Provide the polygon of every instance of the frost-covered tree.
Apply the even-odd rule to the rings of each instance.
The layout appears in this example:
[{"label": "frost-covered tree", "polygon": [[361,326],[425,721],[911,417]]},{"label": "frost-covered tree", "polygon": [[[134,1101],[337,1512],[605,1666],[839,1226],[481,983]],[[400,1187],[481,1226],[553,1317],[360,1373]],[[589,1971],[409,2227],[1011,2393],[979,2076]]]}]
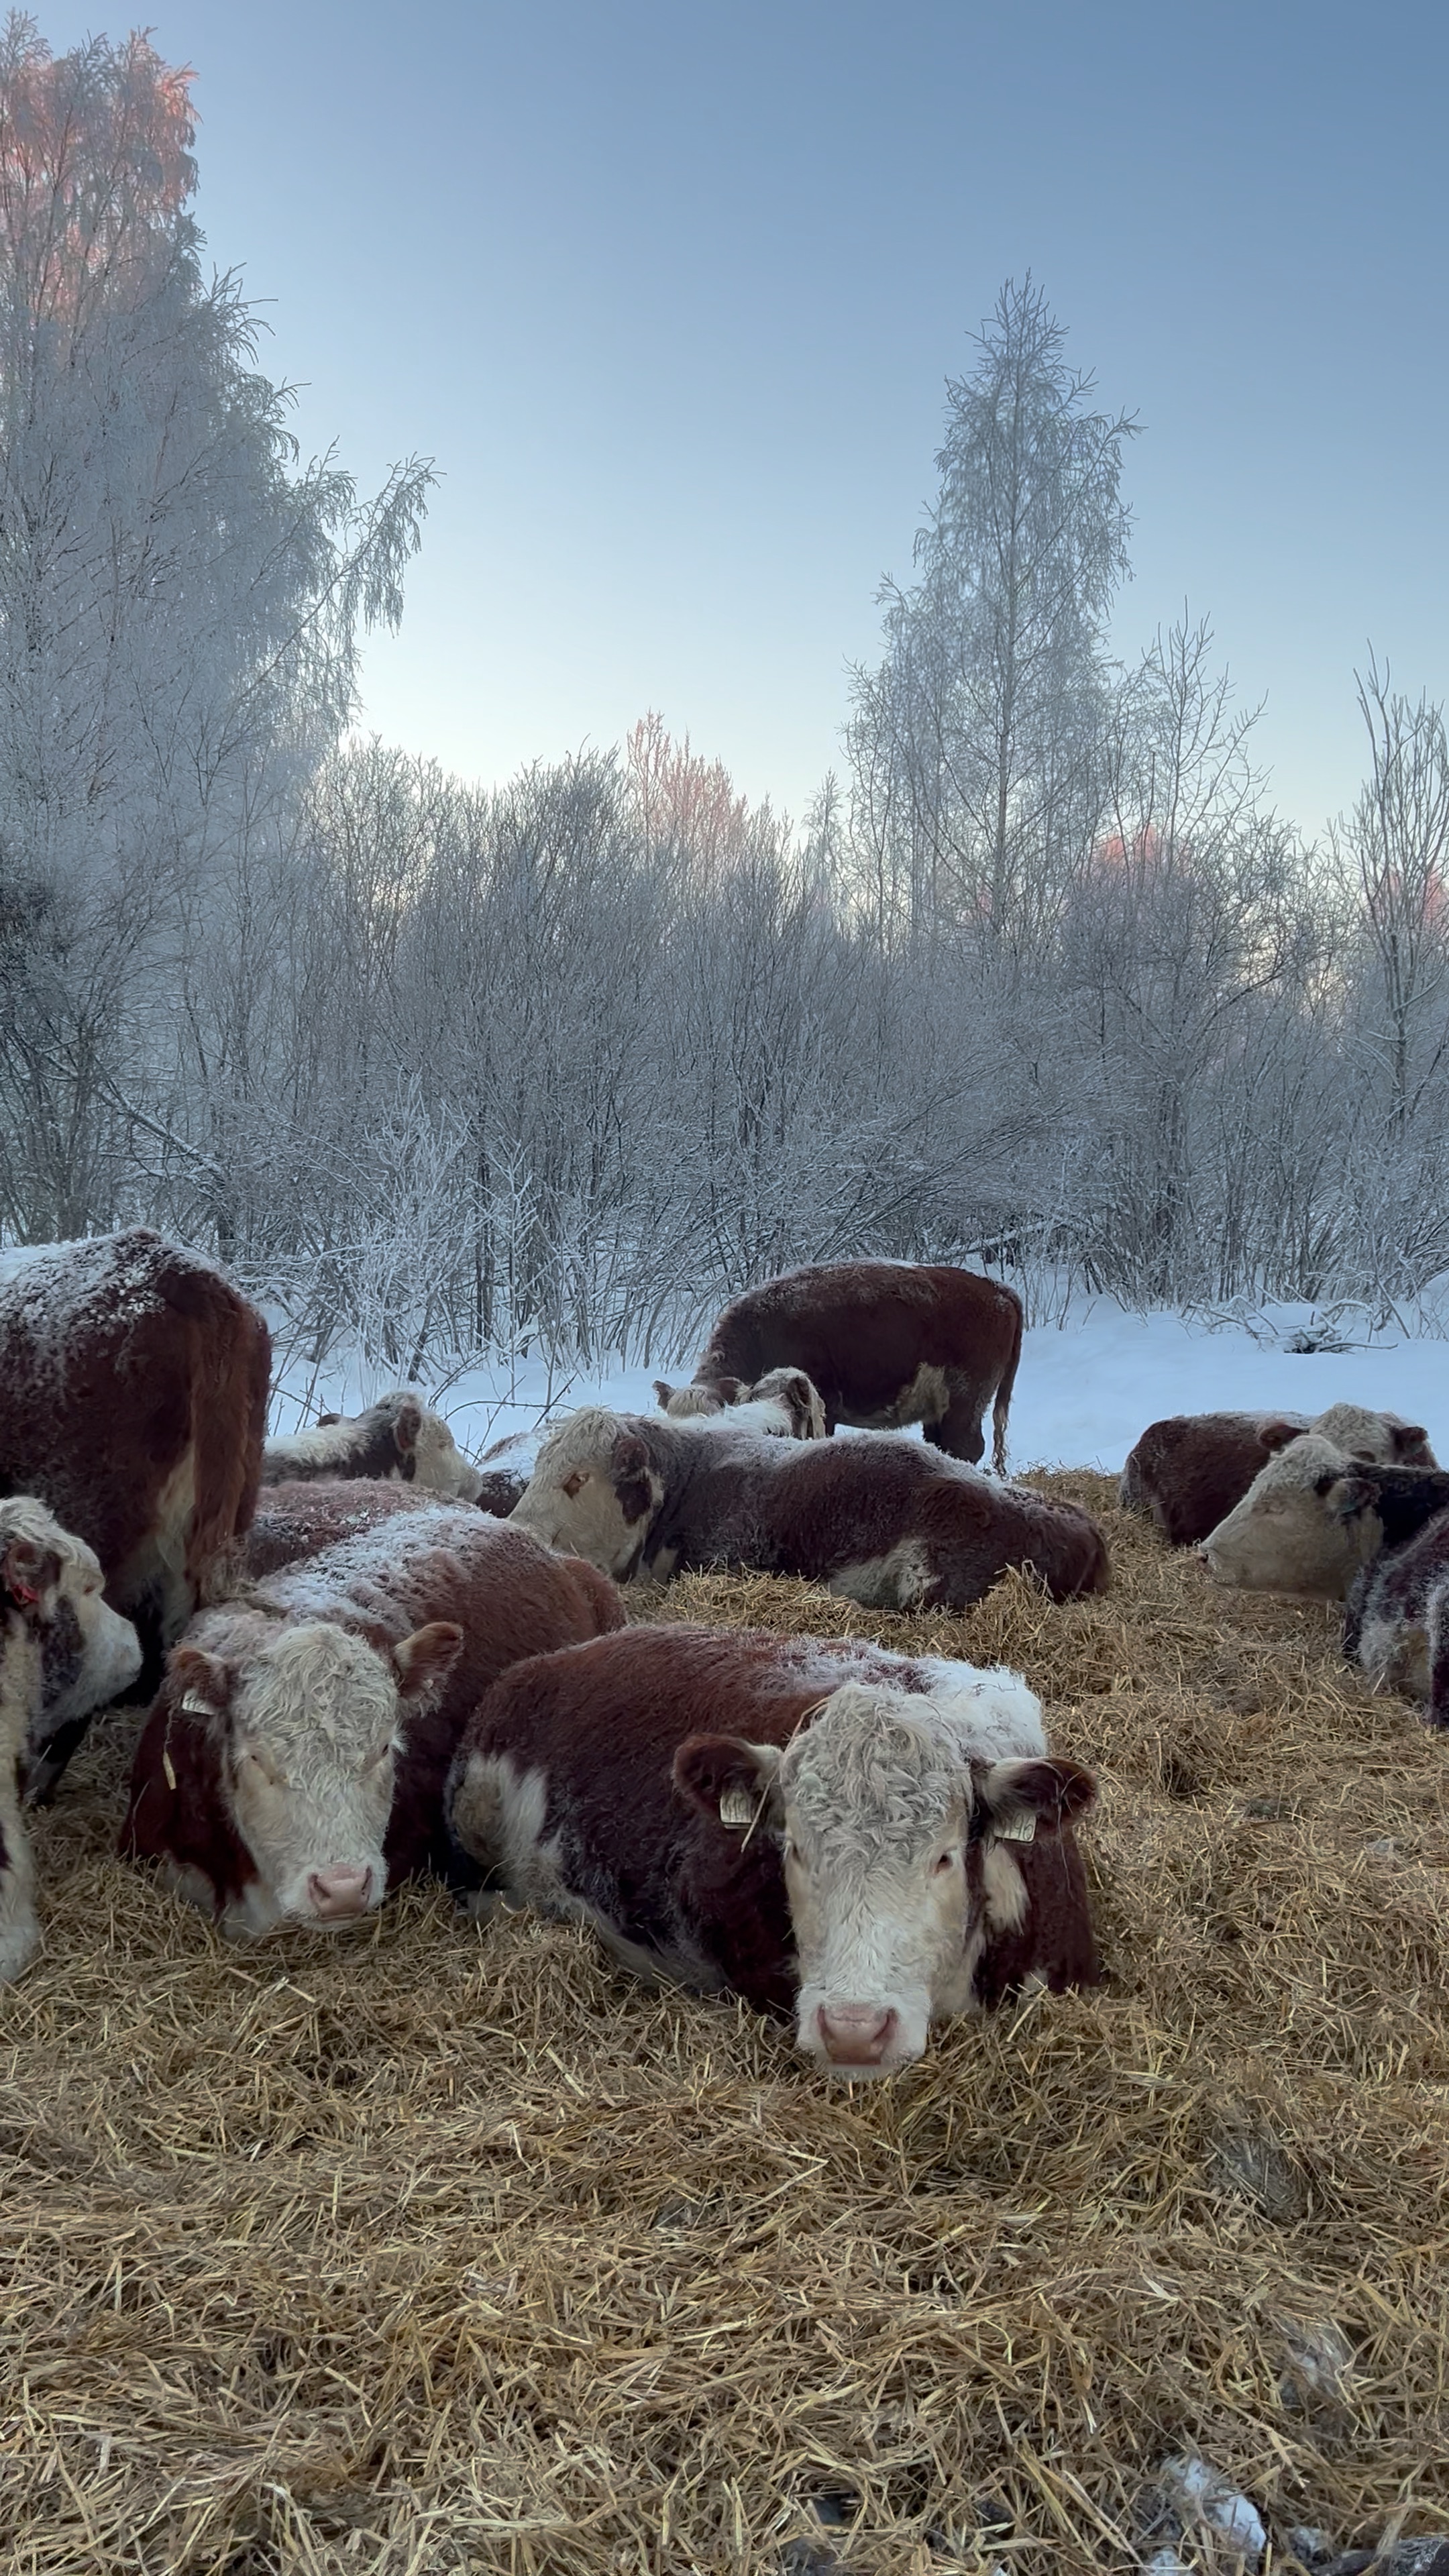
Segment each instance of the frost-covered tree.
[{"label": "frost-covered tree", "polygon": [[1103,638],[1113,596],[1128,571],[1128,513],[1119,491],[1123,452],[1134,422],[1092,408],[1093,380],[1067,364],[1064,331],[1031,278],[1004,286],[992,318],[975,338],[971,373],[950,382],[937,502],[915,541],[916,581],[884,584],[886,658],[875,672],[856,672],[849,748],[880,910],[887,878],[914,925],[946,916],[984,927],[995,940],[1019,945],[1035,936],[1053,888],[1085,850],[1096,822],[1096,743],[1106,687]]},{"label": "frost-covered tree", "polygon": [[43,891],[0,1064],[10,1144],[0,1168],[0,1218],[22,1233],[73,1232],[112,1213],[112,1133],[169,1027],[165,980],[185,945],[185,906],[228,877],[242,844],[278,830],[285,803],[354,711],[359,637],[368,623],[398,621],[404,563],[416,545],[430,469],[412,459],[367,503],[332,455],[302,467],[288,420],[291,396],[256,370],[257,327],[235,277],[204,276],[201,239],[187,208],[196,180],[186,74],[164,64],[143,37],[92,40],[56,58],[27,16],[11,15],[0,38],[0,884]]}]

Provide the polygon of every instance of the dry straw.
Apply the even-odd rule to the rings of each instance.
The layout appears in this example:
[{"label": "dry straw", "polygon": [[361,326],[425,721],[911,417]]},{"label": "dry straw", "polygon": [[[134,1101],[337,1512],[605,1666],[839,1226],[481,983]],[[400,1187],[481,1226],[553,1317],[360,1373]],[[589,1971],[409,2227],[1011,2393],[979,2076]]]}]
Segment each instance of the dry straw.
[{"label": "dry straw", "polygon": [[945,2035],[919,2069],[874,2089],[833,2088],[794,2058],[786,2036],[729,2003],[644,1994],[607,1966],[590,1937],[515,1916],[465,1928],[441,1891],[411,1891],[362,1935],[234,1948],[109,1854],[132,1720],[110,1719],[38,1837],[47,1933],[42,1961],[0,2005],[0,2154],[4,2154],[0,2565],[28,2570],[564,2575],[727,2570],[1128,2569],[1152,2546],[1152,2474],[1166,2455],[1198,2448],[1259,2502],[1283,2567],[1292,2525],[1320,2524],[1341,2544],[1446,2520],[1449,1756],[1402,1702],[1371,1697],[1339,1662],[1331,1609],[1228,1596],[1113,1508],[1100,1478],[1044,1479],[1103,1513],[1118,1575],[1110,1596],[1058,1609],[1014,1579],[966,1618],[874,1619],[789,1581],[697,1578],[640,1607],[649,1614],[839,1632],[1020,1666],[1046,1699],[1054,1743],[1098,1768],[1103,1799],[1086,1837],[1112,1984],[1100,1995],[1031,2001]]}]

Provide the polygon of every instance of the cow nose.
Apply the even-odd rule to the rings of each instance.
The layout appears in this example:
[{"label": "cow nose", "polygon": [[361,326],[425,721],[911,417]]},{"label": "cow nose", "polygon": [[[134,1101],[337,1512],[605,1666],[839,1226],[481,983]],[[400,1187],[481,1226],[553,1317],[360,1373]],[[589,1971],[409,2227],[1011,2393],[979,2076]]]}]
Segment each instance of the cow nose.
[{"label": "cow nose", "polygon": [[364,1911],[372,1882],[371,1867],[338,1866],[310,1873],[308,1888],[314,1911],[322,1919],[335,1919],[359,1914]]},{"label": "cow nose", "polygon": [[836,2065],[876,2065],[881,2062],[896,2027],[896,2011],[867,2004],[852,2003],[818,2008],[817,2021],[822,2042],[828,2059]]}]

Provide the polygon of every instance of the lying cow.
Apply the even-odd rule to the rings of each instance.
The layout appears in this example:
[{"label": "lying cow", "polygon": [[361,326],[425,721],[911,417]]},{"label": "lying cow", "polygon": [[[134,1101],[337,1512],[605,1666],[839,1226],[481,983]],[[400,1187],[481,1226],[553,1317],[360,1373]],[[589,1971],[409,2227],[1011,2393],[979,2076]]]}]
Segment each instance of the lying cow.
[{"label": "lying cow", "polygon": [[1233,1412],[1165,1418],[1148,1426],[1126,1460],[1120,1488],[1121,1505],[1149,1512],[1171,1545],[1184,1546],[1203,1542],[1238,1504],[1271,1457],[1310,1429],[1353,1459],[1433,1467],[1425,1430],[1392,1414],[1340,1403],[1312,1419],[1302,1414]]},{"label": "lying cow", "polygon": [[1317,1432],[1301,1434],[1269,1461],[1242,1500],[1209,1535],[1199,1552],[1219,1582],[1238,1588],[1341,1598],[1383,1545],[1385,1524],[1368,1501],[1380,1499],[1391,1522],[1410,1508],[1395,1492],[1397,1486],[1434,1488],[1438,1472],[1383,1469],[1354,1460]]},{"label": "lying cow", "polygon": [[171,1884],[233,1935],[260,1935],[281,1924],[333,1925],[374,1911],[392,1883],[447,1861],[441,1794],[459,1730],[484,1690],[515,1660],[609,1631],[623,1619],[617,1594],[592,1566],[553,1557],[525,1534],[471,1510],[439,1504],[388,1521],[273,1579],[246,1599],[204,1611],[177,1647],[138,1746],[121,1849],[133,1858],[159,1861]]},{"label": "lying cow", "polygon": [[1092,1777],[1070,1761],[1047,1759],[1039,1702],[1014,1672],[896,1656],[858,1640],[833,1643],[732,1630],[642,1626],[516,1667],[485,1698],[462,1739],[448,1795],[452,1835],[481,1874],[480,1911],[496,1890],[549,1914],[591,1923],[617,1958],[647,1976],[706,1991],[728,1988],[793,2019],[801,2051],[854,2077],[890,2073],[923,2054],[931,2022],[980,2009],[1031,1977],[1057,1990],[1099,1977],[1083,1873],[1070,1824],[1094,1796]]},{"label": "lying cow", "polygon": [[666,1580],[678,1571],[730,1567],[803,1576],[871,1608],[963,1607],[980,1598],[1010,1566],[1035,1570],[1056,1599],[1107,1589],[1110,1573],[1102,1534],[1084,1512],[1020,1486],[1006,1486],[922,1446],[886,1438],[807,1444],[759,1438],[730,1427],[632,1416],[585,1407],[551,1433],[513,1520],[549,1545],[583,1556],[616,1579]]},{"label": "lying cow", "polygon": [[[270,1338],[263,1318],[214,1268],[142,1228],[0,1261],[0,1494],[35,1494],[100,1560],[109,1604],[138,1628],[146,1654],[147,1689],[154,1687],[163,1654],[204,1596],[213,1563],[250,1522],[258,1485],[270,1363]],[[84,1718],[52,1735],[48,1755],[57,1776],[85,1730]]]},{"label": "lying cow", "polygon": [[1361,1575],[1350,1596],[1344,1641],[1376,1688],[1397,1690],[1427,1703],[1430,1724],[1449,1729],[1449,1508],[1424,1519],[1416,1535],[1400,1546],[1387,1548]]},{"label": "lying cow", "polygon": [[392,1479],[419,1486],[432,1494],[471,1503],[478,1500],[483,1482],[476,1468],[463,1456],[444,1417],[426,1408],[417,1393],[402,1389],[384,1397],[356,1418],[324,1413],[314,1429],[269,1438],[262,1457],[261,1482],[266,1485],[310,1479],[345,1480],[361,1478]]},{"label": "lying cow", "polygon": [[653,1381],[660,1408],[672,1419],[727,1420],[736,1428],[753,1430],[764,1436],[814,1440],[826,1436],[825,1409],[818,1390],[803,1369],[772,1370],[752,1388],[730,1378],[715,1385],[692,1384],[678,1389],[662,1380]]},{"label": "lying cow", "polygon": [[129,1686],[140,1671],[142,1656],[135,1628],[104,1602],[102,1570],[91,1548],[60,1526],[43,1504],[31,1496],[0,1500],[0,1982],[12,1981],[24,1970],[39,1940],[33,1900],[33,1865],[20,1806],[21,1778],[35,1787],[34,1766],[58,1726],[85,1717]]},{"label": "lying cow", "polygon": [[1020,1298],[1000,1283],[952,1267],[862,1261],[801,1269],[746,1292],[719,1316],[694,1373],[694,1386],[721,1392],[737,1384],[754,1387],[765,1373],[782,1367],[802,1369],[820,1392],[828,1435],[841,1423],[878,1430],[922,1423],[928,1443],[974,1464],[984,1455],[984,1413],[993,1400],[993,1464],[1004,1476],[1009,1405],[1020,1354],[1023,1316]]},{"label": "lying cow", "polygon": [[422,1488],[381,1479],[359,1477],[281,1482],[264,1487],[249,1531],[221,1564],[211,1587],[211,1599],[218,1602],[231,1598],[241,1589],[400,1516],[437,1508],[438,1496]]}]

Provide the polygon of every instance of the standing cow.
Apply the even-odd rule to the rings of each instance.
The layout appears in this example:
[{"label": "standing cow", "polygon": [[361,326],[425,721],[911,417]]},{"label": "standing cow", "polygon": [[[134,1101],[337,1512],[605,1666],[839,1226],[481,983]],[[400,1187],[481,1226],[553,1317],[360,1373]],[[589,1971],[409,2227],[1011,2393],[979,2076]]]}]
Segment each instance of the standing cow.
[{"label": "standing cow", "polygon": [[708,1991],[726,1987],[795,2020],[797,2046],[816,2061],[855,2077],[888,2074],[923,2054],[931,2021],[980,2009],[1032,1976],[1057,1990],[1099,1975],[1082,1868],[1069,1823],[1093,1797],[1091,1775],[1046,1753],[1039,1702],[1014,1672],[893,1655],[862,1641],[821,1642],[732,1630],[634,1626],[603,1640],[516,1666],[484,1699],[461,1742],[448,1795],[453,1838],[480,1874],[479,1909],[499,1890],[543,1912],[592,1924],[616,1958],[646,1976]]},{"label": "standing cow", "polygon": [[624,1616],[616,1592],[592,1566],[553,1556],[522,1532],[469,1508],[437,1504],[385,1521],[198,1618],[176,1648],[137,1749],[121,1849],[133,1858],[158,1861],[173,1887],[236,1936],[260,1935],[286,1923],[330,1927],[374,1911],[392,1883],[447,1861],[441,1794],[459,1731],[483,1692],[512,1661],[614,1629]]},{"label": "standing cow", "polygon": [[93,1709],[129,1686],[141,1668],[141,1652],[134,1627],[103,1601],[101,1565],[86,1544],[64,1529],[35,1497],[0,1499],[0,1983],[16,1978],[28,1963],[39,1937],[34,1910],[32,1860],[19,1802],[22,1769],[33,1789],[35,1754],[59,1725],[87,1718]]},{"label": "standing cow", "polygon": [[551,1432],[512,1519],[546,1543],[586,1557],[618,1580],[721,1567],[800,1575],[871,1608],[968,1607],[1011,1567],[1034,1570],[1057,1600],[1109,1588],[1106,1542],[1088,1514],[1022,1486],[1004,1484],[921,1445],[883,1437],[804,1443],[733,1431],[727,1415],[716,1424],[614,1414],[585,1407]]},{"label": "standing cow", "polygon": [[[771,1370],[789,1366],[805,1371],[822,1398],[827,1434],[840,1423],[877,1430],[921,1423],[932,1445],[974,1464],[984,1455],[984,1410],[993,1401],[993,1466],[1004,1476],[1009,1406],[1021,1348],[1023,1313],[1020,1298],[999,1282],[951,1267],[862,1261],[802,1268],[746,1292],[719,1316],[695,1371],[693,1385],[722,1393],[752,1387]],[[666,1409],[677,1417],[691,1410],[689,1388],[670,1392]]]},{"label": "standing cow", "polygon": [[[211,1265],[142,1229],[0,1260],[0,1493],[34,1494],[99,1557],[111,1606],[136,1624],[148,1662],[142,1679],[153,1688],[163,1653],[202,1599],[214,1561],[249,1524],[257,1493],[268,1393],[270,1342],[264,1319]],[[85,1720],[52,1738],[48,1757],[56,1777],[84,1731]]]}]

